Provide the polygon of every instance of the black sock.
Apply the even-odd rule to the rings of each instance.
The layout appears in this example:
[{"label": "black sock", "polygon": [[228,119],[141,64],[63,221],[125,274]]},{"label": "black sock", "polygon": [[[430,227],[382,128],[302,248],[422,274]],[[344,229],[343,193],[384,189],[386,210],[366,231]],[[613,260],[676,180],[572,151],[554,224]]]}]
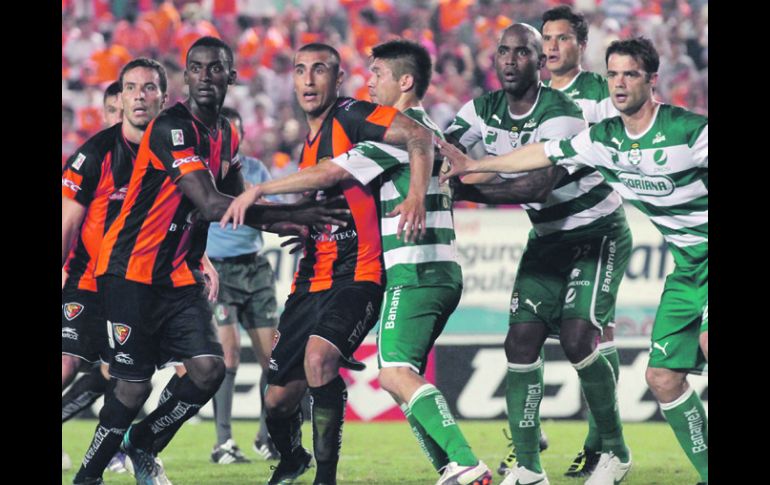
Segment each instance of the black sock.
[{"label": "black sock", "polygon": [[[173,394],[181,378],[178,374],[175,373],[168,382],[166,386],[161,393],[158,400],[158,406],[160,406],[166,402]],[[163,450],[168,444],[173,435],[165,434],[161,434],[154,440],[152,448],[154,450]]]},{"label": "black sock", "polygon": [[129,439],[134,447],[158,453],[170,442],[174,435],[186,420],[197,414],[200,409],[211,397],[213,393],[200,390],[192,381],[186,373],[177,383],[169,398],[141,421],[133,426]]},{"label": "black sock", "polygon": [[317,464],[317,469],[315,483],[336,484],[336,472],[339,459],[342,437],[342,431],[347,394],[346,385],[341,377],[337,376],[331,382],[319,387],[310,387],[311,418],[313,427],[313,436],[314,454]]},{"label": "black sock", "polygon": [[105,392],[109,381],[105,379],[101,372],[100,366],[96,365],[90,372],[74,382],[66,393],[62,397],[62,424],[70,419],[89,406]]},{"label": "black sock", "polygon": [[138,413],[139,409],[131,410],[122,403],[113,394],[108,394],[99,415],[99,421],[92,441],[84,457],[83,461],[74,481],[79,483],[87,478],[97,478],[102,476],[104,470],[113,456],[118,450],[125,431]]},{"label": "black sock", "polygon": [[272,417],[268,415],[265,420],[266,425],[273,443],[283,459],[289,459],[300,454],[302,446],[302,440],[301,427],[303,420],[299,404],[291,415],[284,417]]}]

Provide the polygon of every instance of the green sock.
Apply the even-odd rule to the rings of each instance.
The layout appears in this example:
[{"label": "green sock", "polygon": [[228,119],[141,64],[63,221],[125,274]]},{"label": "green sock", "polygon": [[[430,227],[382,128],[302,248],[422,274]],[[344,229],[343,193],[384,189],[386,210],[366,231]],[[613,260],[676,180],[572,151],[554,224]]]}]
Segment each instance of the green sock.
[{"label": "green sock", "polygon": [[[588,433],[583,444],[585,449],[597,452],[601,450],[601,438],[594,418],[589,409],[587,413],[588,429]],[[609,362],[614,373],[615,382],[617,383],[619,376],[619,358],[617,350],[613,342],[601,342],[598,346],[600,352]]]},{"label": "green sock", "polygon": [[540,463],[539,443],[540,429],[539,409],[543,394],[543,360],[539,357],[533,364],[518,364],[508,363],[506,398],[509,424],[517,461],[522,466],[533,472],[542,473],[542,467]]},{"label": "green sock", "polygon": [[622,427],[617,404],[616,385],[611,367],[608,360],[596,349],[592,354],[579,363],[573,365],[577,371],[585,398],[588,403],[601,438],[601,452],[607,452],[611,451],[623,462],[629,461],[629,451],[625,444],[622,431]]},{"label": "green sock", "polygon": [[439,471],[449,463],[448,456],[434,440],[428,435],[426,431],[413,415],[407,404],[401,404],[401,408],[420,447],[428,458],[435,470]]},{"label": "green sock", "polygon": [[444,397],[439,390],[430,384],[425,384],[415,391],[408,406],[414,419],[420,424],[427,433],[446,454],[449,461],[457,462],[460,466],[472,466],[477,464],[479,460],[474,454],[459,428]]},{"label": "green sock", "polygon": [[681,446],[704,482],[708,482],[708,440],[707,417],[702,402],[691,386],[682,396],[670,403],[660,403],[660,407],[664,416],[668,422]]}]

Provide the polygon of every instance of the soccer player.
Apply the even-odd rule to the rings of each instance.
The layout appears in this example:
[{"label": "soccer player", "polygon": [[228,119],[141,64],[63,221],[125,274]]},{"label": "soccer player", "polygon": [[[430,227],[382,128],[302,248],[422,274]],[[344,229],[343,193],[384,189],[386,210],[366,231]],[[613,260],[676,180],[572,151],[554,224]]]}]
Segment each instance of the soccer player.
[{"label": "soccer player", "polygon": [[[115,384],[109,386],[92,442],[73,483],[99,484],[105,466],[119,446],[131,458],[137,484],[169,483],[154,458],[186,420],[195,415],[217,390],[224,376],[223,352],[213,327],[199,269],[208,230],[208,221],[219,220],[232,199],[217,190],[237,194],[243,189],[236,157],[239,142],[229,122],[219,114],[228,86],[236,80],[231,49],[219,39],[203,36],[188,50],[185,78],[190,98],[164,111],[149,124],[141,141],[122,208],[102,240],[95,270],[109,330],[111,347],[110,372]],[[299,206],[252,206],[246,214],[247,224],[254,226],[283,222],[345,224],[334,215],[345,215],[347,210],[307,204]],[[135,425],[130,424],[151,391],[150,380],[157,366],[181,359],[187,372],[183,377],[175,376],[164,391],[164,399],[152,413]],[[147,107],[140,103],[131,107],[136,115],[146,115]],[[125,85],[124,95],[149,86]]]},{"label": "soccer player", "polygon": [[[438,186],[438,175],[443,158],[438,157],[430,164],[418,165],[410,169],[410,159],[404,150],[377,142],[363,142],[327,163],[319,164],[285,178],[262,184],[257,188],[261,195],[328,188],[345,181],[356,180],[365,186],[374,181],[379,185],[380,223],[387,284],[380,319],[378,343],[379,382],[400,405],[425,452],[436,470],[443,473],[438,483],[486,484],[492,482],[488,467],[474,455],[449,410],[442,393],[423,378],[429,352],[458,303],[462,292],[462,272],[457,262],[449,186]],[[428,116],[420,102],[428,88],[432,71],[430,56],[424,47],[412,42],[397,40],[375,46],[372,51],[371,76],[368,82],[369,92],[373,101],[382,105],[394,107],[440,137],[442,132]],[[389,213],[408,197],[426,193],[426,232],[421,241],[414,244],[397,237],[397,221]]]},{"label": "soccer player", "polygon": [[[109,348],[101,301],[97,293],[97,284],[94,275],[95,260],[104,234],[114,220],[122,205],[140,141],[149,122],[160,112],[166,99],[167,80],[165,70],[157,61],[139,57],[126,64],[121,71],[119,79],[105,91],[104,102],[105,129],[90,139],[70,157],[62,172],[62,261],[68,277],[62,289],[62,390],[68,385],[85,363],[104,362],[104,375],[97,365],[86,375],[74,383],[62,397],[62,424],[90,405],[105,392],[108,382],[106,364],[109,360]],[[124,117],[123,122],[113,123],[116,112]],[[113,98],[117,98],[119,104],[114,112],[107,107],[115,107]],[[121,87],[124,85],[128,87],[121,95]]]},{"label": "soccer player", "polygon": [[[224,351],[225,375],[223,382],[212,399],[217,440],[210,459],[218,464],[245,463],[249,462],[232,438],[231,427],[231,417],[236,375],[240,360],[240,335],[238,323],[246,330],[262,372],[259,385],[262,402],[259,431],[254,444],[254,450],[266,459],[278,459],[278,454],[273,445],[264,422],[266,415],[264,404],[264,392],[267,382],[267,366],[277,322],[277,305],[275,295],[275,278],[270,264],[265,257],[259,254],[263,246],[262,231],[246,226],[240,227],[236,230],[220,228],[218,224],[212,223],[209,229],[207,244],[207,252],[220,278],[220,289],[217,301],[211,305],[219,339]],[[239,154],[238,158],[245,185],[250,186],[271,180],[270,172],[261,161],[255,158]],[[236,110],[224,106],[220,112],[235,126],[241,140],[243,136],[242,119]]]},{"label": "soccer player", "polygon": [[110,127],[122,121],[123,115],[123,107],[120,92],[120,85],[119,81],[115,81],[106,88],[103,98],[103,125],[105,128]]},{"label": "soccer player", "polygon": [[[314,454],[318,465],[314,485],[335,485],[347,391],[345,383],[339,374],[340,365],[361,369],[351,357],[376,321],[383,295],[382,248],[377,210],[376,187],[371,183],[365,185],[353,180],[345,180],[321,192],[325,198],[342,193],[353,215],[348,227],[328,227],[325,232],[312,229],[289,296],[279,322],[277,341],[271,354],[266,397],[268,430],[281,456],[280,463],[269,480],[269,484],[289,483],[311,467],[312,457],[301,445],[301,415],[299,402],[306,388],[310,388]],[[396,228],[396,235],[412,240],[425,231],[425,186],[434,155],[431,133],[394,108],[338,96],[338,90],[343,78],[338,51],[325,44],[308,44],[297,50],[294,59],[294,88],[300,106],[305,113],[310,129],[303,148],[300,169],[308,169],[341,155],[357,143],[367,141],[406,145],[412,164],[426,167],[424,179],[412,179],[408,197],[393,208],[392,215],[401,215]],[[260,197],[258,185],[236,198],[222,221],[223,225],[232,218],[235,225],[242,223],[244,210]],[[296,190],[313,190],[311,185]]]},{"label": "soccer player", "polygon": [[[581,70],[582,57],[587,45],[588,25],[583,15],[575,12],[567,5],[562,5],[545,12],[542,17],[543,24],[542,31],[546,61],[545,66],[552,76],[544,85],[563,92],[580,106],[584,117],[590,126],[604,119],[619,115],[610,99],[606,81],[602,75]],[[580,477],[589,476],[595,468],[600,458],[601,439],[593,417],[589,410],[588,417],[589,428],[583,447],[565,474],[571,477]],[[614,321],[610,320],[603,332],[598,346],[599,350],[611,364],[616,382],[619,378],[619,357],[614,342]]]},{"label": "soccer player", "polygon": [[[615,379],[609,361],[596,349],[596,341],[613,316],[617,291],[630,255],[631,239],[619,195],[590,168],[569,176],[564,169],[548,168],[498,184],[459,185],[458,197],[485,202],[523,203],[533,227],[518,269],[510,304],[510,323],[505,345],[508,362],[506,399],[512,442],[516,453],[517,467],[509,470],[503,483],[548,481],[539,459],[539,409],[543,391],[543,362],[540,355],[546,336],[558,336],[565,354],[576,369],[590,409],[594,415],[602,438],[603,451],[619,456],[626,472],[630,466],[630,453],[624,442],[616,401]],[[586,126],[579,107],[563,93],[539,84],[539,70],[545,61],[540,33],[527,24],[514,24],[504,31],[495,56],[497,74],[503,88],[471,101],[462,108],[445,134],[466,149],[481,140],[487,154],[501,154],[538,141],[562,138],[578,133]],[[473,175],[463,182],[495,182],[496,174]]]},{"label": "soccer player", "polygon": [[[708,119],[684,109],[653,101],[653,89],[657,81],[659,57],[652,43],[644,38],[612,42],[606,52],[608,86],[613,105],[620,111],[620,116],[605,120],[569,139],[553,139],[544,143],[533,144],[500,156],[473,161],[453,147],[442,143],[442,150],[451,160],[452,168],[445,177],[474,172],[522,172],[555,165],[567,169],[570,174],[593,167],[628,201],[647,215],[664,237],[676,263],[674,270],[667,278],[652,331],[650,355],[646,379],[676,437],[704,483],[708,483],[708,445],[707,420],[701,400],[687,382],[687,373],[701,373],[707,369],[708,310]],[[604,452],[589,484],[599,474],[604,484],[622,473],[621,458]]]}]

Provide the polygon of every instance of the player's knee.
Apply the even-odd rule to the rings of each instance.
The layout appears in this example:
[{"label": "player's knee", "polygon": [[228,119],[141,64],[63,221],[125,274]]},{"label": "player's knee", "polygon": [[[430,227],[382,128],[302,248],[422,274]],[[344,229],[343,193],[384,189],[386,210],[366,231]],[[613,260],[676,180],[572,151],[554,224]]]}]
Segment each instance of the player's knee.
[{"label": "player's knee", "polygon": [[324,348],[320,348],[312,349],[308,348],[305,355],[304,364],[305,371],[308,383],[313,387],[317,387],[327,382],[337,374],[338,370],[339,355],[334,351],[330,351]]},{"label": "player's knee", "polygon": [[588,357],[593,351],[595,347],[590,342],[585,339],[578,339],[570,340],[560,339],[560,342],[565,355],[572,364],[580,362]]},{"label": "player's knee", "polygon": [[132,382],[121,380],[117,380],[114,390],[115,397],[126,407],[130,410],[135,411],[139,410],[149,396],[152,390],[152,386],[150,381],[136,382]]},{"label": "player's knee", "polygon": [[225,362],[221,359],[210,357],[200,357],[198,358],[190,359],[185,363],[190,378],[196,386],[203,391],[214,393],[220,386],[225,374]]},{"label": "player's knee", "polygon": [[270,386],[264,397],[264,404],[267,415],[274,418],[279,417],[284,417],[290,415],[296,408],[296,402],[285,392],[281,392],[278,387]]},{"label": "player's knee", "polygon": [[378,380],[381,388],[392,394],[399,395],[399,384],[403,382],[403,371],[412,372],[410,369],[401,367],[388,367],[380,369],[378,376]]},{"label": "player's knee", "polygon": [[518,338],[513,333],[509,332],[504,343],[507,361],[512,363],[525,364],[532,363],[536,361],[539,355],[539,348],[528,344],[525,339]]},{"label": "player's knee", "polygon": [[79,358],[71,355],[66,354],[62,354],[62,370],[67,373],[72,374],[76,373],[79,369],[83,361]]},{"label": "player's knee", "polygon": [[685,374],[678,373],[665,368],[648,368],[645,375],[647,383],[653,393],[659,402],[671,402],[683,394],[686,389],[686,383]]},{"label": "player's knee", "polygon": [[224,357],[224,364],[226,368],[230,369],[239,367],[240,361],[240,350],[236,345],[224,347],[223,345]]}]

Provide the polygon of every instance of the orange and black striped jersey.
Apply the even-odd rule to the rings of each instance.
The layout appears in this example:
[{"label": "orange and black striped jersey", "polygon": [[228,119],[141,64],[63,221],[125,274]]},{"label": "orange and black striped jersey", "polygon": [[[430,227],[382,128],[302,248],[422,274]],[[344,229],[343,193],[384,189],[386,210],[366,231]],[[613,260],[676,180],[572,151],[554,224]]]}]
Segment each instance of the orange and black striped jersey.
[{"label": "orange and black striped jersey", "polygon": [[196,119],[184,104],[179,103],[160,113],[149,125],[142,139],[127,191],[125,203],[117,218],[104,237],[97,262],[96,275],[110,274],[145,284],[177,287],[195,284],[198,280],[192,272],[200,267],[200,260],[205,250],[209,222],[197,220],[197,210],[192,200],[185,196],[176,184],[181,177],[194,171],[208,170],[218,189],[227,171],[239,169],[236,156],[238,148],[238,136],[226,118],[219,116],[216,132],[210,131],[203,123]]},{"label": "orange and black striped jersey", "polygon": [[74,200],[88,209],[79,230],[78,238],[70,251],[65,267],[68,275],[67,286],[82,290],[98,291],[94,273],[99,249],[104,235],[119,213],[124,201],[134,162],[139,146],[124,139],[121,122],[96,134],[75,151],[67,161],[62,171],[62,196]]},{"label": "orange and black striped jersey", "polygon": [[[330,289],[335,282],[352,281],[366,281],[383,284],[382,248],[379,224],[378,186],[375,182],[364,186],[354,180],[346,180],[330,188],[317,193],[315,197],[322,199],[344,194],[347,205],[351,212],[346,227],[327,226],[325,232],[311,231],[292,286],[292,291],[304,291],[315,292]],[[328,160],[349,150],[355,144],[362,141],[381,141],[397,113],[396,109],[349,98],[338,98],[313,140],[306,139],[301,155],[300,170]]]}]

